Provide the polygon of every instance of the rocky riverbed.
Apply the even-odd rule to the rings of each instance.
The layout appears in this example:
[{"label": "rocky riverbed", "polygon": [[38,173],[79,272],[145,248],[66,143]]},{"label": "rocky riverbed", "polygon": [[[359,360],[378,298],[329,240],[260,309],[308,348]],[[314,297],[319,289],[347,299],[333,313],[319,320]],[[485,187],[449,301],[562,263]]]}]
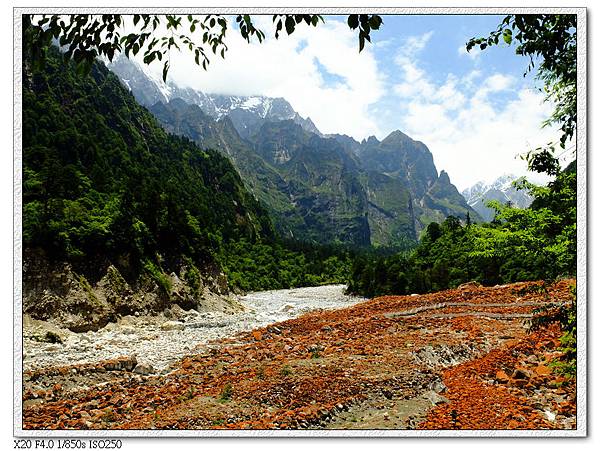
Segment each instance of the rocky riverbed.
[{"label": "rocky riverbed", "polygon": [[[127,357],[82,365],[57,366],[24,373],[23,424],[24,429],[252,429],[448,429],[573,429],[576,425],[576,382],[552,372],[552,364],[561,357],[560,330],[556,323],[531,333],[526,322],[541,307],[552,308],[570,301],[573,280],[565,280],[550,285],[543,294],[536,288],[541,282],[527,282],[493,287],[465,284],[456,289],[417,296],[386,296],[336,309],[314,311],[273,324],[277,318],[296,315],[307,306],[305,298],[311,299],[311,307],[326,307],[343,288],[321,288],[329,295],[320,301],[305,291],[253,295],[251,302],[259,306],[271,301],[264,317],[246,301],[247,315],[254,315],[253,324],[270,323],[199,347],[174,365],[168,375],[150,375],[136,369],[144,360]],[[156,324],[156,334],[172,339],[161,342],[164,349],[176,349],[179,337],[198,329],[215,330],[229,326],[192,326],[201,322],[196,314],[188,320]],[[151,355],[154,348],[141,346],[156,366],[160,365],[159,355]],[[341,303],[352,304],[356,299],[339,297]],[[170,359],[163,353],[163,363]]]},{"label": "rocky riverbed", "polygon": [[199,352],[212,341],[296,317],[313,310],[347,307],[363,300],[363,298],[344,295],[345,285],[330,285],[326,286],[259,292],[237,297],[238,302],[245,307],[243,312],[233,313],[187,311],[175,306],[159,315],[147,316],[125,316],[116,323],[110,323],[101,330],[77,333],[58,328],[47,322],[24,318],[23,363],[25,371],[49,367],[89,363],[116,358],[120,356],[135,356],[138,363],[144,365],[150,373],[162,374],[169,371],[169,366],[188,354]]}]

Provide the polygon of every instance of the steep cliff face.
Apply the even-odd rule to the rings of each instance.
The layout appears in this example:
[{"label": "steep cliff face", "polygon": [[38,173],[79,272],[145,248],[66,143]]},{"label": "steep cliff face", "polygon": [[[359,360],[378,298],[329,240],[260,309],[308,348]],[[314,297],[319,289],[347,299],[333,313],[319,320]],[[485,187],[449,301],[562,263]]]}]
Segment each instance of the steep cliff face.
[{"label": "steep cliff face", "polygon": [[[439,176],[431,153],[425,144],[414,140],[400,131],[394,131],[380,142],[373,136],[359,143],[348,136],[336,135],[332,136],[347,149],[355,153],[360,160],[362,167],[367,168],[371,174],[378,173],[386,176],[395,181],[396,187],[392,194],[387,183],[387,194],[379,194],[389,199],[396,195],[399,201],[393,208],[393,213],[397,219],[393,224],[386,224],[386,228],[380,227],[381,230],[388,230],[392,227],[410,233],[412,237],[418,237],[421,231],[432,221],[441,222],[448,216],[452,215],[464,220],[468,212],[472,221],[481,221],[479,214],[471,208],[450,180],[448,174],[442,170]],[[410,201],[406,202],[406,195],[401,194],[407,190]],[[406,226],[407,214],[410,219],[410,226]]]},{"label": "steep cliff face", "polygon": [[381,172],[392,177],[398,178],[404,181],[415,198],[421,198],[437,179],[437,171],[433,161],[433,157],[430,151],[423,143],[415,141],[400,131],[394,131],[383,140],[379,142],[371,138],[358,150],[358,155],[364,167],[369,170]]},{"label": "steep cliff face", "polygon": [[368,198],[368,219],[371,236],[371,243],[376,246],[409,245],[417,239],[412,196],[404,181],[375,171],[368,171],[363,179]]},{"label": "steep cliff face", "polygon": [[480,222],[481,218],[466,202],[455,186],[451,184],[448,174],[442,170],[439,176],[423,196],[418,209],[419,215],[417,218],[421,230],[431,222],[432,218],[437,222],[442,222],[447,216],[455,216],[462,220],[466,220],[467,214],[469,214],[470,220],[474,222]]},{"label": "steep cliff face", "polygon": [[201,146],[218,149],[229,158],[241,175],[248,189],[266,206],[279,233],[284,237],[319,243],[343,243],[365,246],[370,244],[366,195],[359,179],[360,175],[356,157],[347,151],[334,140],[322,138],[305,130],[292,120],[267,122],[249,139],[242,138],[228,115],[216,122],[195,105],[189,105],[176,98],[167,104],[158,103],[150,109],[168,131],[189,137]]},{"label": "steep cliff face", "polygon": [[290,200],[303,218],[303,223],[295,232],[297,238],[307,238],[322,242],[333,242],[350,243],[362,246],[370,245],[370,233],[367,218],[368,213],[366,193],[360,179],[361,175],[356,159],[334,140],[326,139],[304,130],[292,121],[267,122],[253,138],[255,152],[261,155],[280,172],[290,187]]}]

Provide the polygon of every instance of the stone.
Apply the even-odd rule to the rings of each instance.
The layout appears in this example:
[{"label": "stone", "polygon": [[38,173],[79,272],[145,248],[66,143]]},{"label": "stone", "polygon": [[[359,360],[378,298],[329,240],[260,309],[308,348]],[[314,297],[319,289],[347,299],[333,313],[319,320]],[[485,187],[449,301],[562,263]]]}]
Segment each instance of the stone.
[{"label": "stone", "polygon": [[445,392],[447,388],[444,383],[440,380],[436,380],[431,383],[430,383],[428,388],[431,390],[435,391],[436,393],[440,393]]},{"label": "stone", "polygon": [[547,420],[554,422],[556,419],[556,414],[548,410],[546,410],[543,412]]},{"label": "stone", "polygon": [[319,352],[324,350],[323,346],[322,346],[318,344],[311,344],[313,345],[309,345],[307,349],[310,352]]},{"label": "stone", "polygon": [[185,326],[182,322],[176,321],[167,321],[160,325],[161,330],[166,331],[171,331],[175,330],[179,331],[184,330]]},{"label": "stone", "polygon": [[539,376],[547,376],[551,374],[552,372],[550,368],[544,365],[538,365],[534,370],[535,373]]},{"label": "stone", "polygon": [[128,371],[132,371],[138,363],[135,355],[126,357],[120,359],[122,363],[122,368]]},{"label": "stone", "polygon": [[528,356],[526,360],[526,362],[531,363],[537,363],[538,361],[537,355],[533,354],[529,356]]},{"label": "stone", "polygon": [[522,379],[528,379],[532,376],[531,375],[526,369],[522,368],[516,368],[512,375],[513,379],[519,380]]},{"label": "stone", "polygon": [[432,404],[434,406],[435,406],[442,403],[446,403],[450,402],[448,398],[445,397],[440,395],[434,391],[430,390],[424,394],[424,398],[429,400]]},{"label": "stone", "polygon": [[508,383],[509,379],[508,375],[503,371],[501,370],[499,371],[497,371],[495,378],[499,383],[504,384]]},{"label": "stone", "polygon": [[473,288],[477,288],[481,287],[481,284],[475,281],[469,281],[471,282],[464,283],[458,286],[457,289],[462,291],[463,290]]},{"label": "stone", "polygon": [[149,364],[143,363],[138,363],[133,370],[134,373],[142,375],[146,375],[153,374],[155,371],[153,367]]},{"label": "stone", "polygon": [[385,388],[383,389],[382,390],[382,394],[388,399],[392,399],[393,397],[393,392],[390,390],[386,388]]}]

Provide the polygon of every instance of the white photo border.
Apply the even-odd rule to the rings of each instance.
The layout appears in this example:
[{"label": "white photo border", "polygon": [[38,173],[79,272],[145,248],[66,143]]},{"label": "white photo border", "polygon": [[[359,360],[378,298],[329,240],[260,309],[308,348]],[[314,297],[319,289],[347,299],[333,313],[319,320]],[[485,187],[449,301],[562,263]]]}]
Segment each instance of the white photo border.
[{"label": "white photo border", "polygon": [[[14,215],[13,266],[13,376],[14,386],[13,417],[13,432],[15,437],[103,437],[197,437],[432,437],[586,437],[588,424],[587,407],[587,342],[588,334],[587,305],[588,301],[587,268],[587,47],[587,8],[525,7],[397,7],[351,7],[347,8],[331,7],[259,7],[139,8],[135,7],[125,8],[106,7],[56,8],[51,7],[35,8],[14,7],[13,11],[14,51],[14,84],[13,113],[14,123],[13,146],[13,211]],[[316,13],[324,15],[375,13],[382,15],[482,15],[523,14],[577,14],[577,120],[576,143],[577,167],[577,323],[577,428],[573,430],[25,430],[22,426],[22,373],[23,369],[22,314],[22,14],[105,14],[117,12],[123,14],[235,14]]]}]

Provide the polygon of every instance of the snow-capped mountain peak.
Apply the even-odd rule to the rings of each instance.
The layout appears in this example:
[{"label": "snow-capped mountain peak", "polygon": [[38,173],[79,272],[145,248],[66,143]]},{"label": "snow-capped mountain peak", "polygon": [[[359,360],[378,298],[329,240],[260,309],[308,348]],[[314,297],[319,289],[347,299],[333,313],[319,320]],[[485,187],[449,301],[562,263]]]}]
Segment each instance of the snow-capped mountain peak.
[{"label": "snow-capped mountain peak", "polygon": [[141,104],[149,108],[160,102],[167,104],[172,100],[179,98],[192,105],[197,105],[208,115],[218,121],[228,115],[241,136],[247,137],[258,130],[265,121],[293,120],[308,131],[322,135],[311,120],[302,118],[284,98],[273,98],[260,95],[248,96],[238,96],[219,94],[209,94],[187,87],[182,87],[170,80],[166,84],[160,76],[144,68],[137,62],[121,55],[111,62],[105,62],[108,68],[116,74]]},{"label": "snow-capped mountain peak", "polygon": [[531,195],[523,190],[517,190],[512,183],[520,178],[511,174],[504,174],[491,183],[487,184],[481,181],[466,189],[461,193],[469,205],[475,210],[487,221],[492,220],[495,213],[493,209],[486,207],[486,203],[492,200],[496,200],[502,203],[510,202],[514,207],[525,208],[529,206],[533,199]]}]

